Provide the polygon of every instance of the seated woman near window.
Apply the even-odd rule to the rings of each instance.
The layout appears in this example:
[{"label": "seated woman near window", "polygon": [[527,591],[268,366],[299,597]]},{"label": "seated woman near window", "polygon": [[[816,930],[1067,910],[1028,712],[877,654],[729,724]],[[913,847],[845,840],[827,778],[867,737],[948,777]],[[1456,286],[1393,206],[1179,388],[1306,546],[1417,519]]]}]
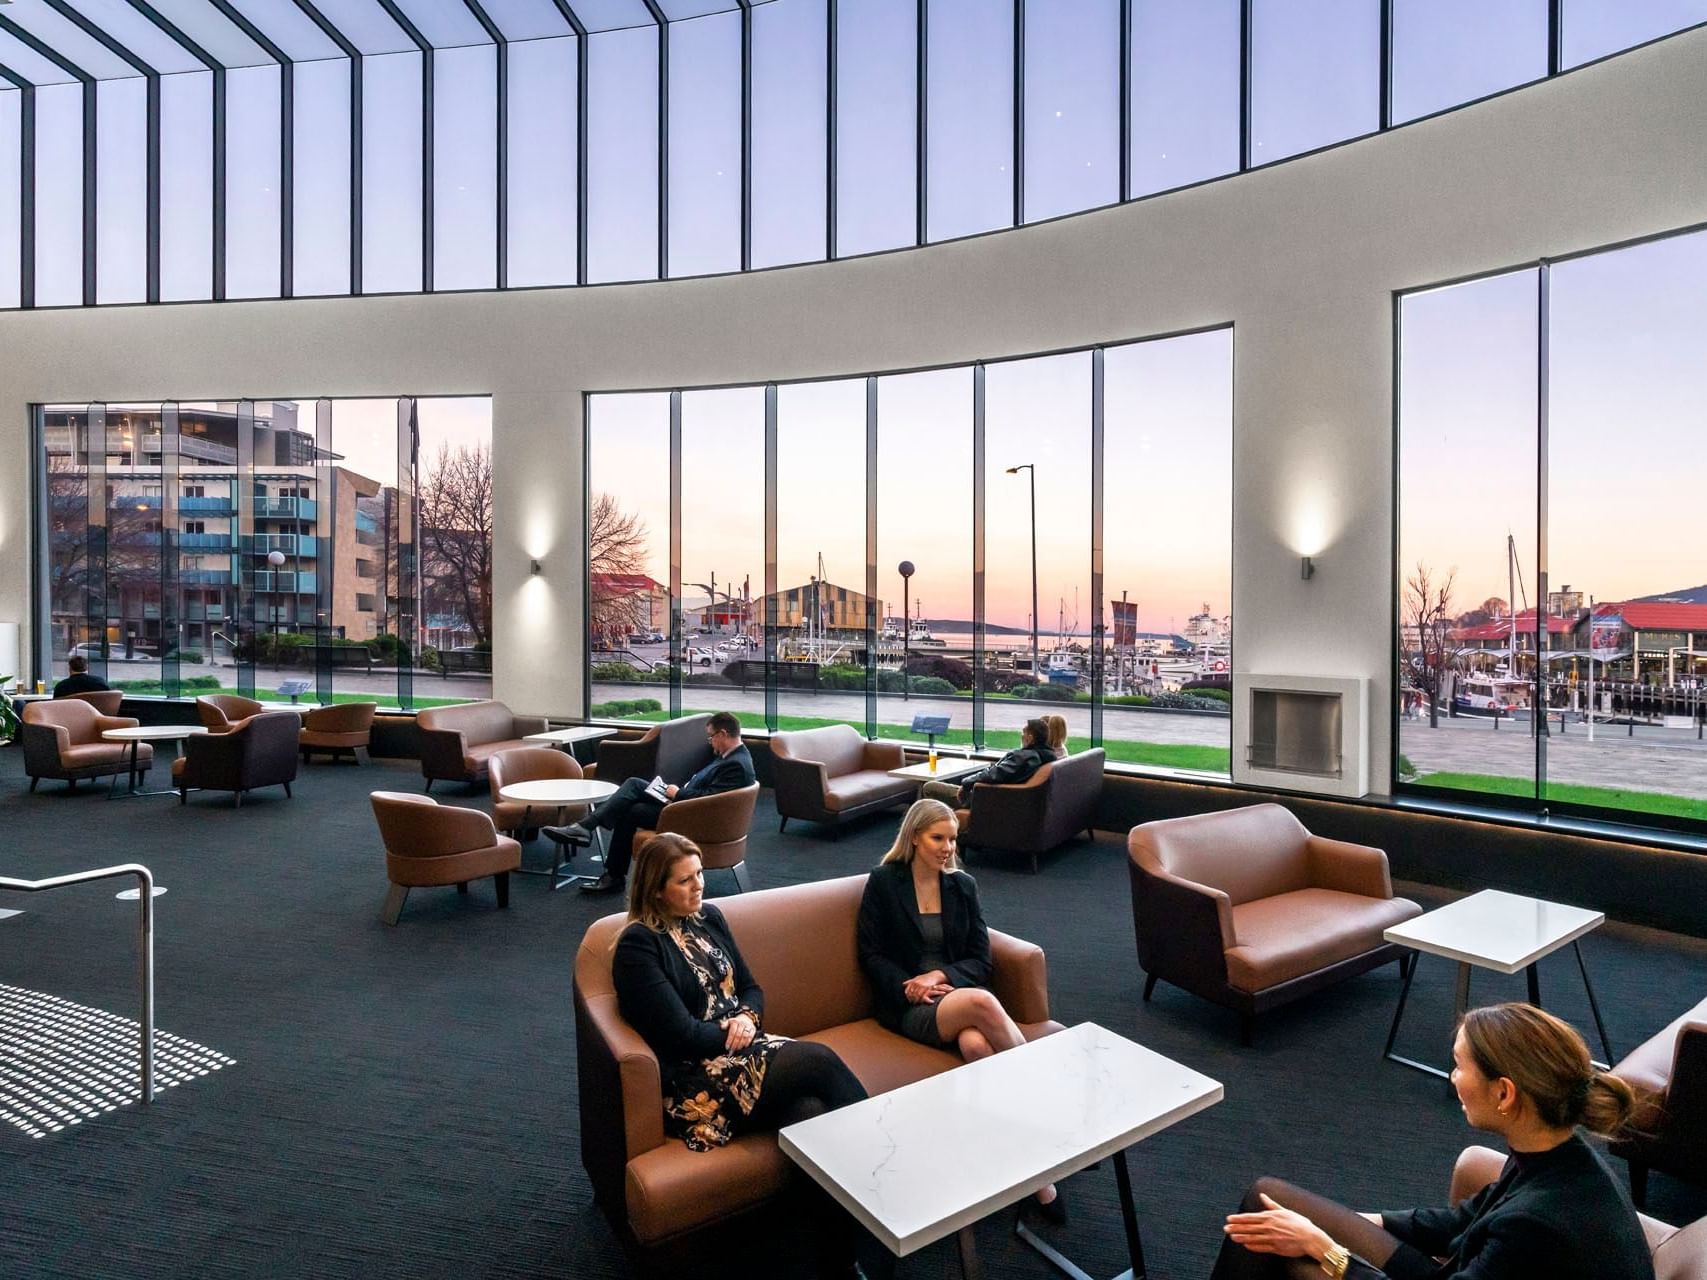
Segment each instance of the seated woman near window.
[{"label": "seated woman near window", "polygon": [[[916,801],[906,813],[894,844],[868,878],[858,915],[857,942],[860,964],[873,985],[879,1022],[888,1029],[933,1048],[955,1048],[968,1062],[1025,1044],[1024,1035],[987,986],[992,970],[990,943],[974,879],[960,869],[957,854],[958,821],[944,802],[927,798]],[[1051,1221],[1065,1222],[1065,1208],[1053,1185],[1038,1192],[1038,1202]]]},{"label": "seated woman near window", "polygon": [[1056,760],[1063,759],[1068,755],[1067,741],[1068,737],[1068,726],[1064,716],[1057,714],[1051,714],[1041,717],[1047,728],[1047,745]]},{"label": "seated woman near window", "polygon": [[1556,1280],[1652,1280],[1654,1273],[1643,1230],[1627,1193],[1577,1129],[1609,1135],[1626,1123],[1634,1100],[1630,1086],[1614,1075],[1594,1071],[1587,1046],[1571,1026],[1528,1004],[1503,1004],[1466,1013],[1455,1038],[1452,1081],[1470,1126],[1500,1135],[1512,1153],[1496,1182],[1455,1207],[1361,1214],[1277,1180],[1263,1179],[1252,1187],[1240,1211],[1227,1219],[1224,1244],[1211,1280],[1257,1280],[1268,1277],[1355,1277],[1359,1280],[1515,1280],[1536,1276]]}]

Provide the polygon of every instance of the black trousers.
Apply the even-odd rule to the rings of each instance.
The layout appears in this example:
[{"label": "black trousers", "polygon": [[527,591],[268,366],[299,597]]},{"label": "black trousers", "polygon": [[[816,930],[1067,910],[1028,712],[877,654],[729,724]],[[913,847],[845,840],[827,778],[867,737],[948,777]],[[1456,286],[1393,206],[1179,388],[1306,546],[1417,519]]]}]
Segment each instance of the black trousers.
[{"label": "black trousers", "polygon": [[614,878],[624,879],[632,858],[633,839],[638,830],[653,828],[664,807],[646,794],[649,780],[636,777],[624,781],[613,794],[597,805],[581,824],[588,829],[604,826],[612,832],[605,865],[606,873]]},{"label": "black trousers", "polygon": [[[1239,1210],[1248,1213],[1264,1210],[1261,1194],[1308,1218],[1351,1252],[1377,1267],[1383,1267],[1401,1242],[1360,1214],[1327,1198],[1303,1190],[1276,1178],[1261,1178],[1247,1191]],[[1227,1237],[1222,1247],[1210,1280],[1319,1280],[1323,1273],[1317,1263],[1309,1257],[1289,1258],[1251,1252]]]}]

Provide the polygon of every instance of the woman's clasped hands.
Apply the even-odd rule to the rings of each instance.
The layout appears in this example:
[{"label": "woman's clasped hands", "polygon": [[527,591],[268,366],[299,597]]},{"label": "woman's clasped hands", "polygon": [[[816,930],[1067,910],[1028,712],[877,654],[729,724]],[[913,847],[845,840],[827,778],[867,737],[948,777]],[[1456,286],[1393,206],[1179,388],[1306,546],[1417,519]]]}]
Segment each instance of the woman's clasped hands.
[{"label": "woman's clasped hands", "polygon": [[725,1047],[727,1052],[733,1052],[744,1048],[751,1044],[757,1035],[757,1028],[753,1019],[746,1014],[741,1013],[722,1020],[719,1024],[726,1034]]},{"label": "woman's clasped hands", "polygon": [[909,1002],[915,1004],[933,1004],[955,989],[947,980],[947,976],[942,970],[938,969],[911,978],[903,985],[903,993]]}]

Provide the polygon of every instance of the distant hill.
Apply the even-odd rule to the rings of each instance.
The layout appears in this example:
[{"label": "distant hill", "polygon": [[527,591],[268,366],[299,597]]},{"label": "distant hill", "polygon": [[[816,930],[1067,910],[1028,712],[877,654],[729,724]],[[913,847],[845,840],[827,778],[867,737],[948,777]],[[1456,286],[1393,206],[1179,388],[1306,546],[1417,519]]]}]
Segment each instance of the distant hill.
[{"label": "distant hill", "polygon": [[1667,592],[1636,598],[1635,603],[1657,603],[1661,602],[1707,604],[1707,583],[1693,588]]}]

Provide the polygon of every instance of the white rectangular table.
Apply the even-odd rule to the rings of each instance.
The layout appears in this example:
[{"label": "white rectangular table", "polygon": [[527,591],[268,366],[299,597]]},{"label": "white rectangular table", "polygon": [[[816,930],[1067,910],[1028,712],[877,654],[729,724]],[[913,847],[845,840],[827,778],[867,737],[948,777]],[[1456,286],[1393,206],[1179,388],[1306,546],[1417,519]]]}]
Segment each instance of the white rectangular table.
[{"label": "white rectangular table", "polygon": [[[1608,1062],[1615,1061],[1578,941],[1605,921],[1604,913],[1497,890],[1484,890],[1385,930],[1385,941],[1458,962],[1454,1021],[1468,1010],[1471,967],[1481,967],[1509,975],[1522,971],[1526,974],[1530,1004],[1541,1004],[1537,961],[1569,944],[1573,948]],[[1446,1078],[1449,1072],[1393,1054],[1393,1049],[1419,956],[1411,956],[1384,1053],[1387,1059]]]},{"label": "white rectangular table", "polygon": [[[897,1256],[904,1256],[957,1232],[963,1269],[969,1277],[978,1274],[972,1228],[975,1222],[1107,1157],[1113,1158],[1134,1278],[1145,1273],[1125,1149],[1223,1099],[1222,1084],[1093,1023],[1084,1024],[781,1130],[780,1148]],[[1069,1275],[1086,1275],[1018,1223],[1019,1235]]]},{"label": "white rectangular table", "polygon": [[548,731],[525,736],[523,742],[533,745],[556,746],[568,752],[575,743],[602,739],[615,735],[619,730],[609,727],[587,726],[577,726],[564,729]]}]

